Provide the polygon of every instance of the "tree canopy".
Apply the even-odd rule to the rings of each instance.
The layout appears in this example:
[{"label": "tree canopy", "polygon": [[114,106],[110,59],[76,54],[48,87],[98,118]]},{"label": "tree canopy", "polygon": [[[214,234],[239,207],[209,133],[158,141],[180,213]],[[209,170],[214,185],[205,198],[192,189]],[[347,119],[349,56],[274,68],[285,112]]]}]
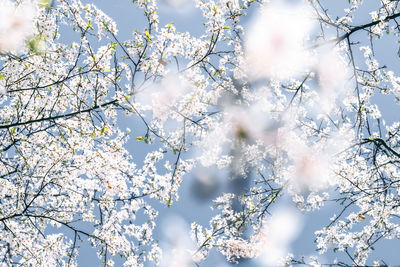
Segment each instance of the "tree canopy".
[{"label": "tree canopy", "polygon": [[[203,266],[212,248],[219,251],[232,263],[244,258],[255,258],[264,265],[353,266],[379,266],[398,265],[400,261],[391,263],[372,252],[377,243],[400,238],[400,127],[398,107],[400,96],[399,45],[400,21],[399,0],[302,1],[194,0],[192,4],[204,17],[196,27],[202,31],[200,35],[181,31],[173,22],[162,24],[157,0],[137,0],[125,2],[141,12],[144,24],[139,27],[130,20],[132,34],[127,38],[119,35],[118,26],[112,18],[88,0],[0,0],[0,266],[75,266],[83,243],[89,244],[97,253],[101,265],[114,267],[116,260],[127,266]],[[208,225],[191,222],[190,240],[163,252],[153,233],[158,225],[158,206],[174,206],[179,199],[180,186],[200,165],[231,181],[246,180],[246,186],[220,195],[210,203],[215,212]],[[335,209],[325,226],[315,232],[315,249],[320,253],[337,252],[337,259],[332,262],[290,254],[290,245],[301,230],[301,215],[279,200],[288,196],[303,216],[330,203]],[[141,156],[126,146],[129,139],[142,144],[147,154]],[[126,115],[138,121],[130,130],[121,126]],[[164,2],[177,8],[189,3],[169,0]]]}]

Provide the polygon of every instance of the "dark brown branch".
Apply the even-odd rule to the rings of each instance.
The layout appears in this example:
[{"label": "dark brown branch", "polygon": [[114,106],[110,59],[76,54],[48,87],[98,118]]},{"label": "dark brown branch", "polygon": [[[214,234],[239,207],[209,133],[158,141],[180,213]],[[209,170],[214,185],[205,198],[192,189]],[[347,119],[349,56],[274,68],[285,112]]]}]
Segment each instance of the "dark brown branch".
[{"label": "dark brown branch", "polygon": [[26,121],[0,125],[0,129],[7,129],[13,127],[26,125],[38,122],[47,121],[51,121],[62,118],[67,118],[72,117],[79,114],[91,112],[99,108],[117,104],[119,100],[116,99],[112,100],[112,101],[98,105],[96,105],[90,108],[83,110],[70,113],[66,114],[59,115],[47,117],[43,117],[43,118]]}]

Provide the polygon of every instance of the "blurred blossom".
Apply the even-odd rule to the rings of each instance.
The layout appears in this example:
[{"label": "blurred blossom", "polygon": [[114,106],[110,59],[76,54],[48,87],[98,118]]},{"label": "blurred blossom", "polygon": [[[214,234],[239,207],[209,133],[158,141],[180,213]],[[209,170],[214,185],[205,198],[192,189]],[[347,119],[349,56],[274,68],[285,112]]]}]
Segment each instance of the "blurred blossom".
[{"label": "blurred blossom", "polygon": [[249,29],[246,41],[245,51],[247,62],[246,68],[250,78],[255,79],[268,77],[287,78],[306,68],[311,62],[310,55],[304,50],[304,43],[313,25],[310,14],[310,8],[305,5],[273,4],[268,4],[253,22]]},{"label": "blurred blossom", "polygon": [[[246,157],[246,153],[257,157],[259,155],[252,154],[250,150],[246,151],[246,146],[253,145],[255,149],[257,144],[272,144],[275,139],[275,131],[277,130],[272,127],[272,123],[268,115],[267,106],[265,103],[258,102],[246,107],[242,107],[233,105],[225,107],[223,115],[223,120],[218,123],[214,124],[214,129],[203,136],[202,140],[198,145],[200,154],[200,162],[206,167],[216,164],[220,168],[230,165],[235,168],[234,173],[243,173],[243,169],[247,165],[246,161],[251,159]],[[225,153],[228,153],[227,157],[221,156]]]},{"label": "blurred blossom", "polygon": [[[203,138],[198,144],[199,149],[198,152],[200,153],[199,158],[200,162],[204,167],[208,167],[216,164],[216,163],[221,157],[223,150],[224,143],[230,141],[226,137],[223,128],[219,124],[213,131],[207,132]],[[229,159],[227,163],[229,163]]]},{"label": "blurred blossom", "polygon": [[7,92],[6,88],[4,84],[4,82],[0,81],[0,96],[5,94]]},{"label": "blurred blossom", "polygon": [[281,208],[276,210],[276,211],[265,224],[258,234],[253,237],[253,242],[257,247],[258,260],[262,266],[277,266],[289,252],[291,243],[297,238],[303,226],[302,220],[295,210],[285,207]]},{"label": "blurred blossom", "polygon": [[253,142],[256,140],[262,140],[266,142],[266,143],[270,143],[274,137],[274,130],[273,123],[268,115],[272,106],[268,101],[259,100],[248,107],[230,106],[226,107],[225,112],[225,116],[224,120],[227,128],[227,135],[235,139],[244,140]]},{"label": "blurred blossom", "polygon": [[265,98],[261,98],[244,107],[225,103],[222,120],[214,124],[213,130],[204,134],[201,141],[197,144],[201,154],[199,159],[204,167],[215,165],[219,168],[230,166],[233,174],[241,176],[245,175],[249,166],[249,162],[256,162],[258,158],[262,157],[260,147],[275,147],[279,141],[278,130],[282,125],[275,120],[271,119],[270,113],[274,106]]},{"label": "blurred blossom", "polygon": [[229,132],[233,138],[240,139],[252,139],[256,138],[261,135],[264,127],[266,118],[261,112],[257,112],[256,108],[245,109],[240,107],[233,106],[228,108],[227,107],[225,120],[229,128]]},{"label": "blurred blossom", "polygon": [[8,0],[0,0],[0,52],[17,52],[24,46],[24,42],[28,40],[32,36],[34,32],[34,19],[37,14],[37,8],[33,2],[27,1],[22,1],[20,4],[16,4]]},{"label": "blurred blossom", "polygon": [[165,238],[163,244],[163,255],[161,265],[163,267],[173,267],[177,266],[184,267],[188,267],[193,265],[192,255],[194,247],[194,245],[190,238],[188,234],[190,230],[189,226],[186,223],[183,218],[176,215],[167,217],[163,221],[162,228]]},{"label": "blurred blossom", "polygon": [[317,189],[324,188],[327,184],[331,175],[330,166],[330,161],[328,155],[321,153],[315,149],[299,145],[296,149],[291,150],[291,157],[293,161],[293,165],[291,171],[290,177],[291,181],[298,189],[302,189],[306,187],[308,189]]},{"label": "blurred blossom", "polygon": [[289,134],[285,141],[285,149],[290,161],[288,172],[285,176],[294,188],[296,192],[313,191],[317,191],[322,190],[336,183],[335,166],[337,155],[346,149],[349,144],[348,137],[350,134],[344,131],[340,133],[331,132],[331,137],[324,141],[310,145],[305,143],[293,133]]},{"label": "blurred blossom", "polygon": [[289,165],[285,176],[291,185],[291,189],[294,189],[298,193],[311,190],[319,190],[325,188],[329,185],[332,172],[330,163],[331,159],[331,155],[321,147],[317,146],[318,145],[309,146],[305,143],[294,133],[290,133],[284,144],[286,152],[289,158]]},{"label": "blurred blossom", "polygon": [[336,101],[345,88],[345,82],[347,79],[348,73],[347,66],[338,53],[333,51],[329,51],[321,54],[318,58],[316,66],[316,71],[318,79],[319,86],[320,106],[325,112],[329,112],[334,106]]},{"label": "blurred blossom", "polygon": [[182,98],[188,87],[186,83],[178,76],[172,75],[168,75],[162,79],[160,83],[154,84],[147,88],[142,92],[140,92],[137,98],[138,103],[141,105],[143,110],[151,110],[153,115],[153,119],[158,119],[163,122],[165,122],[173,108],[177,103]]}]

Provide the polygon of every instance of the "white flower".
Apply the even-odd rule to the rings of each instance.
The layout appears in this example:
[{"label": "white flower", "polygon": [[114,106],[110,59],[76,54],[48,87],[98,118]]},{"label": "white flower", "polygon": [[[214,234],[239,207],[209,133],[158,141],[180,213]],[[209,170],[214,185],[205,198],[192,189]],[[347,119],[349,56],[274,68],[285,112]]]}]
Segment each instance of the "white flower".
[{"label": "white flower", "polygon": [[255,139],[260,138],[264,133],[265,129],[268,125],[268,118],[265,113],[263,113],[259,105],[254,105],[249,108],[241,108],[233,106],[227,108],[226,113],[225,122],[229,129],[228,131],[230,136],[234,138]]},{"label": "white flower", "polygon": [[248,33],[246,41],[246,52],[247,64],[246,68],[249,76],[254,79],[262,78],[272,76],[280,78],[287,78],[303,69],[310,63],[310,58],[303,45],[312,26],[312,22],[310,19],[310,12],[307,6],[301,6],[285,5],[268,5],[258,16],[251,26]]},{"label": "white flower", "polygon": [[182,99],[185,92],[188,87],[186,83],[181,78],[177,76],[169,75],[163,79],[160,83],[152,85],[148,90],[144,90],[138,98],[138,102],[144,105],[150,105],[153,115],[153,119],[158,119],[163,122],[167,119],[169,115],[174,108],[178,101]]},{"label": "white flower", "polygon": [[6,0],[0,0],[0,52],[18,52],[23,46],[25,41],[33,35],[34,31],[34,23],[33,21],[37,13],[36,6],[31,2],[25,1],[20,4],[16,6],[15,4],[10,1]]},{"label": "white flower", "polygon": [[164,244],[164,252],[161,264],[162,267],[177,266],[188,267],[192,265],[192,253],[191,249],[195,249],[192,242],[187,234],[189,232],[189,228],[185,221],[181,217],[175,216],[170,216],[164,220],[163,225],[164,234],[166,242]]},{"label": "white flower", "polygon": [[296,211],[288,208],[281,208],[268,220],[263,228],[258,235],[255,236],[257,246],[259,255],[258,259],[263,266],[277,266],[282,259],[287,255],[291,244],[299,234],[302,227],[302,222]]},{"label": "white flower", "polygon": [[308,146],[296,137],[292,135],[292,138],[288,138],[286,144],[285,144],[288,155],[291,161],[291,164],[288,168],[288,172],[286,177],[291,185],[294,187],[295,191],[300,192],[306,190],[317,191],[325,188],[330,185],[335,183],[333,178],[332,163],[333,161],[331,152],[318,145]]},{"label": "white flower", "polygon": [[318,79],[320,90],[319,94],[325,101],[333,103],[336,98],[344,89],[347,73],[348,73],[347,66],[343,61],[338,53],[330,51],[325,53],[324,53],[319,57],[316,69],[317,69]]},{"label": "white flower", "polygon": [[0,82],[0,96],[6,94],[7,91],[4,85],[5,84],[1,84]]}]

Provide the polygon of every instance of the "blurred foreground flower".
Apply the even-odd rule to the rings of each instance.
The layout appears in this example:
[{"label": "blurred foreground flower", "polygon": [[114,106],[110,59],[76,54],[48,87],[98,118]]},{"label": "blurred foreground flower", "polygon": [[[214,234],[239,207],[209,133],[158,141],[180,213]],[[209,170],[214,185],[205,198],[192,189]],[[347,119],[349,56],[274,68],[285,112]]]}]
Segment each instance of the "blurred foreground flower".
[{"label": "blurred foreground flower", "polygon": [[253,79],[258,79],[273,76],[279,78],[286,78],[302,70],[311,63],[309,56],[303,45],[312,27],[312,21],[310,18],[310,12],[308,6],[304,5],[298,6],[290,5],[276,4],[274,5],[267,5],[258,16],[251,26],[248,33],[246,41],[246,59],[247,63],[246,68],[249,76]]},{"label": "blurred foreground flower", "polygon": [[157,119],[164,123],[168,118],[170,114],[174,110],[174,106],[183,98],[185,94],[188,90],[188,86],[185,81],[181,77],[173,75],[168,75],[163,78],[161,82],[152,85],[147,89],[140,93],[138,97],[138,101],[142,107],[143,110],[151,110],[153,119]]},{"label": "blurred foreground flower", "polygon": [[329,183],[331,175],[330,167],[330,163],[328,155],[319,152],[314,149],[306,147],[301,147],[301,148],[293,150],[292,155],[293,163],[291,176],[290,178],[292,183],[301,191],[304,189],[312,190],[316,190],[324,188]]},{"label": "blurred foreground flower", "polygon": [[270,123],[270,119],[265,115],[267,114],[263,109],[263,104],[261,101],[256,103],[252,103],[252,106],[247,108],[247,107],[228,106],[226,109],[225,122],[227,129],[227,136],[233,139],[238,139],[242,140],[253,141],[257,139],[263,139],[267,133],[266,130]]},{"label": "blurred foreground flower", "polygon": [[335,107],[335,102],[345,90],[346,81],[348,80],[348,67],[338,52],[332,51],[321,53],[322,54],[318,57],[318,61],[316,65],[316,71],[318,78],[319,89],[318,92],[320,99],[320,106],[323,112],[330,112],[333,107]]},{"label": "blurred foreground flower", "polygon": [[253,241],[257,246],[258,259],[262,266],[277,266],[282,261],[289,251],[291,243],[297,238],[302,228],[302,221],[296,211],[288,208],[281,208],[269,219],[257,235],[253,236]]},{"label": "blurred foreground flower", "polygon": [[9,0],[0,0],[0,52],[18,52],[23,46],[25,41],[26,41],[33,35],[34,31],[34,19],[37,13],[37,9],[34,3],[29,1],[24,1],[17,5]]},{"label": "blurred foreground flower", "polygon": [[171,267],[175,266],[186,267],[192,266],[195,259],[192,258],[193,253],[194,245],[190,238],[187,234],[189,231],[189,227],[186,223],[184,219],[178,216],[170,216],[165,219],[163,226],[163,231],[165,239],[164,247],[162,260],[161,265],[163,267]]},{"label": "blurred foreground flower", "polygon": [[344,130],[341,132],[331,134],[330,138],[311,145],[301,140],[301,138],[294,133],[289,134],[285,140],[284,149],[286,152],[290,161],[285,177],[287,178],[292,190],[297,193],[301,193],[324,190],[337,183],[337,178],[336,169],[339,163],[337,163],[337,155],[348,147],[349,143],[349,133]]},{"label": "blurred foreground flower", "polygon": [[249,162],[256,162],[261,156],[258,148],[275,146],[278,140],[277,131],[279,127],[279,123],[272,119],[268,115],[273,106],[265,96],[256,101],[252,102],[248,105],[244,106],[234,105],[230,103],[225,105],[222,120],[214,125],[213,130],[203,135],[203,140],[197,144],[201,155],[199,158],[203,166],[207,167],[215,164],[219,169],[228,166],[232,167],[231,171],[236,174],[244,174],[249,166]]}]

